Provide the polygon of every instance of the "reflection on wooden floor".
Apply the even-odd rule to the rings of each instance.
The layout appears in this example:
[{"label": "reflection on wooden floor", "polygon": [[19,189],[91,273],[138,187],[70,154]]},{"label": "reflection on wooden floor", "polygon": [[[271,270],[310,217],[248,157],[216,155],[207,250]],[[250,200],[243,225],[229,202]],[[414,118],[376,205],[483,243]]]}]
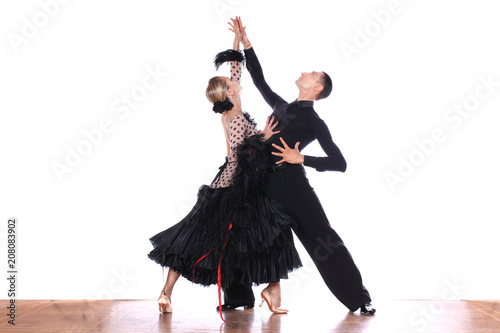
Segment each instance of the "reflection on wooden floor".
[{"label": "reflection on wooden floor", "polygon": [[351,313],[338,304],[328,307],[315,308],[313,303],[290,304],[288,315],[274,315],[266,308],[255,307],[251,310],[239,310],[222,312],[228,323],[223,323],[214,307],[210,309],[193,304],[188,307],[174,307],[174,313],[161,315],[154,300],[17,300],[16,305],[16,326],[8,324],[7,309],[8,301],[1,300],[2,315],[0,325],[0,332],[16,331],[25,333],[36,332],[304,332],[308,333],[331,332],[372,332],[383,333],[398,332],[402,333],[419,332],[473,332],[477,333],[500,332],[500,301],[449,301],[393,300],[374,303],[377,309],[377,315],[369,317]]}]

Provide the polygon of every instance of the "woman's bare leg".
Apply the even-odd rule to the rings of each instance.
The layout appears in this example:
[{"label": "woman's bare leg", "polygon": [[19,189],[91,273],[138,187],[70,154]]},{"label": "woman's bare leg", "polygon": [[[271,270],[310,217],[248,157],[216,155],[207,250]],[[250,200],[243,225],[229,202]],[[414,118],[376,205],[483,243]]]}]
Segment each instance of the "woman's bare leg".
[{"label": "woman's bare leg", "polygon": [[180,275],[179,273],[174,270],[170,268],[168,273],[166,282],[162,290],[162,294],[164,294],[169,298],[167,299],[171,300],[171,296],[174,286]]},{"label": "woman's bare leg", "polygon": [[281,295],[280,282],[275,282],[277,283],[269,283],[268,287],[266,287],[267,290],[271,299],[272,303],[274,307],[279,308],[281,305]]},{"label": "woman's bare leg", "polygon": [[171,295],[175,284],[180,275],[180,274],[172,269],[169,269],[169,271],[165,285],[162,290],[161,294],[158,300],[159,310],[162,313],[168,313],[172,312],[171,299]]}]

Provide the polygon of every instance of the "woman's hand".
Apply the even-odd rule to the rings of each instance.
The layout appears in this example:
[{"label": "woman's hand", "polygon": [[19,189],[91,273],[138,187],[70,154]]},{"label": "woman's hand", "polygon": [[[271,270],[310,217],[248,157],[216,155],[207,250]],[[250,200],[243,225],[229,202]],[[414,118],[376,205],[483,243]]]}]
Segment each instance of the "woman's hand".
[{"label": "woman's hand", "polygon": [[251,46],[251,44],[246,34],[246,27],[243,27],[242,20],[241,22],[241,17],[236,17],[238,25],[239,25],[239,29],[241,37],[241,42],[242,42],[245,49],[249,49]]},{"label": "woman's hand", "polygon": [[295,147],[294,149],[291,149],[286,143],[283,138],[279,137],[283,145],[283,147],[279,147],[279,146],[273,143],[272,146],[280,151],[280,153],[276,152],[270,152],[274,155],[279,156],[283,159],[281,160],[276,162],[276,164],[281,164],[279,163],[287,162],[293,164],[303,164],[304,162],[304,155],[301,155],[298,148],[300,143],[301,142],[296,142]]},{"label": "woman's hand", "polygon": [[233,45],[233,49],[237,51],[239,50],[239,44],[241,41],[242,35],[240,29],[239,22],[238,24],[238,19],[237,17],[234,19],[229,19],[233,22],[228,22],[228,24],[232,27],[228,29],[233,32],[234,32],[235,36],[235,39]]},{"label": "woman's hand", "polygon": [[259,131],[259,133],[265,134],[264,135],[263,137],[266,141],[275,134],[279,133],[281,131],[277,131],[275,132],[273,131],[276,126],[278,125],[279,121],[273,124],[274,118],[275,118],[274,115],[270,121],[270,117],[268,116],[266,123],[266,124],[263,131]]}]

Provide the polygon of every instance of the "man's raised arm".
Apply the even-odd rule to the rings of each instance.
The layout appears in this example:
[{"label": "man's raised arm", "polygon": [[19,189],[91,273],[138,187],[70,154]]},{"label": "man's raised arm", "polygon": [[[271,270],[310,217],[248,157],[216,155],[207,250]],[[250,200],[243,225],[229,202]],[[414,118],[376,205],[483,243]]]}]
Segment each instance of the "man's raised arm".
[{"label": "man's raised arm", "polygon": [[255,85],[265,100],[268,104],[273,110],[273,114],[283,109],[288,103],[271,89],[265,80],[261,66],[253,48],[246,34],[246,27],[242,27],[241,18],[238,18],[240,33],[243,35],[241,36],[245,55],[247,68],[250,74]]}]

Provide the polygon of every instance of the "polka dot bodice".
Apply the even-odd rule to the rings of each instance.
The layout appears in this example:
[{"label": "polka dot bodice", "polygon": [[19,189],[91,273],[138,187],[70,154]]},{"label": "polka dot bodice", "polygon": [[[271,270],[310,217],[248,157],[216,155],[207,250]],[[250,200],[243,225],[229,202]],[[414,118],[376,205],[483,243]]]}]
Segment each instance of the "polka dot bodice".
[{"label": "polka dot bodice", "polygon": [[[237,161],[237,148],[238,144],[242,143],[244,139],[258,133],[258,132],[248,120],[242,114],[238,114],[232,117],[224,130],[225,130],[226,138],[229,148],[229,154],[227,157],[227,163],[225,167],[218,177],[216,177],[210,186],[211,188],[227,187],[231,185]],[[223,117],[223,126],[227,122]]]}]

